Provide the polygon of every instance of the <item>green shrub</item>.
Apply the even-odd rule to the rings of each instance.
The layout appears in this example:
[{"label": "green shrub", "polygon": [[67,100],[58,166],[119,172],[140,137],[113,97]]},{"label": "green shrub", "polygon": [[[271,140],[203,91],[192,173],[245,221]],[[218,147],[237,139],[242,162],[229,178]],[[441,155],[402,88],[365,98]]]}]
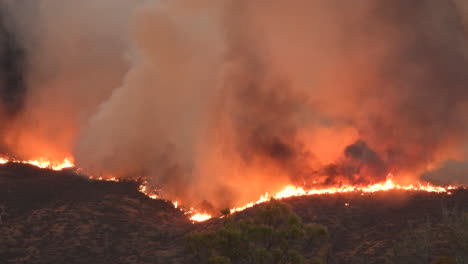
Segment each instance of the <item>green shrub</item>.
[{"label": "green shrub", "polygon": [[235,222],[231,217],[226,219],[223,227],[218,230],[213,232],[197,233],[190,234],[186,240],[186,250],[188,259],[192,263],[227,263],[238,264],[242,263],[269,264],[273,263],[278,264],[304,263],[304,256],[300,253],[309,247],[319,244],[318,242],[327,236],[327,230],[322,226],[315,224],[304,224],[299,216],[295,214],[289,206],[273,199],[270,203],[261,206],[253,217]]}]

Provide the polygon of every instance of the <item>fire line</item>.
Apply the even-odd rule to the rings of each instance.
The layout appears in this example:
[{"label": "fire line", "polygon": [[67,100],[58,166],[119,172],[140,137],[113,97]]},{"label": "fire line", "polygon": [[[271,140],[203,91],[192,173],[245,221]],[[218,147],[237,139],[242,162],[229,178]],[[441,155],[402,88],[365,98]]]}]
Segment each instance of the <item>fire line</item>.
[{"label": "fire line", "polygon": [[[293,197],[330,194],[343,193],[359,193],[363,194],[368,193],[382,192],[394,190],[419,191],[452,194],[449,192],[457,187],[453,186],[436,186],[429,183],[422,183],[406,185],[400,185],[393,182],[393,177],[390,173],[385,182],[363,186],[344,185],[337,187],[319,188],[305,189],[301,187],[297,187],[292,185],[288,185],[278,192],[272,195],[267,192],[256,201],[248,203],[242,206],[231,208],[230,213],[235,213],[269,201],[272,199],[283,199]],[[59,171],[66,169],[74,168],[73,158],[67,158],[60,162],[53,162],[43,158],[36,160],[27,160],[23,161],[5,158],[0,158],[0,166],[10,162],[14,163],[27,164],[41,168],[50,169],[55,171]],[[172,201],[174,207],[189,215],[189,219],[193,222],[203,222],[215,217],[207,212],[199,211],[193,208],[187,210],[180,206],[179,201]],[[139,191],[152,199],[162,199],[155,192],[148,187],[148,182],[144,181],[139,187]],[[114,177],[106,178],[89,176],[89,179],[95,180],[120,182]]]}]

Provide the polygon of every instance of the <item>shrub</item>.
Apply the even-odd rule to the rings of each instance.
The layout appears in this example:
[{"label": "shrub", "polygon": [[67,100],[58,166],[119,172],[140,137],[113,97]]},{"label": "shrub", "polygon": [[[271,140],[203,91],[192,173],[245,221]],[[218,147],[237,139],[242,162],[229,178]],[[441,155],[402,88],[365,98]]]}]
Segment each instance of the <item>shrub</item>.
[{"label": "shrub", "polygon": [[261,206],[254,216],[240,221],[234,221],[231,217],[226,219],[223,227],[218,230],[213,232],[195,233],[188,235],[186,241],[186,250],[188,258],[191,263],[206,263],[210,264],[215,263],[228,263],[237,264],[244,263],[267,264],[274,263],[278,264],[295,263],[304,263],[304,257],[301,252],[311,246],[317,245],[321,238],[326,238],[327,232],[325,227],[315,224],[303,224],[302,220],[299,216],[295,214],[289,206],[273,199],[270,203]]}]

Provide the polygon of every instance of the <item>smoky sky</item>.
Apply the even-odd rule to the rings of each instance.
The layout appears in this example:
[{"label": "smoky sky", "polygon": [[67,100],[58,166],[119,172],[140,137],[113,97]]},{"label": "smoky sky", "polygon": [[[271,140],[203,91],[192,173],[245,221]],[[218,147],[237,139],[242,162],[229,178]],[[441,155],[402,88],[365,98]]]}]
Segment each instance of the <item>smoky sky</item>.
[{"label": "smoky sky", "polygon": [[7,154],[28,158],[46,157],[56,159],[72,156],[80,168],[93,175],[139,178],[144,177],[166,197],[191,205],[210,204],[215,207],[232,206],[255,198],[266,191],[273,191],[289,183],[308,186],[350,184],[368,184],[383,181],[390,172],[396,180],[411,181],[451,160],[467,161],[468,86],[468,6],[461,1],[358,0],[353,2],[316,0],[272,1],[216,0],[79,1],[40,0],[35,3],[3,1],[10,11],[1,13],[1,82],[0,97],[2,141]]},{"label": "smoky sky", "polygon": [[[9,13],[6,5],[0,5],[0,120],[4,121],[0,125],[0,137],[4,132],[5,127],[8,126],[8,121],[11,121],[18,113],[23,108],[26,91],[26,86],[24,77],[27,73],[25,59],[25,50],[16,33],[16,29],[14,25],[13,17]],[[8,154],[9,150],[3,141],[3,135],[0,139],[0,150]]]},{"label": "smoky sky", "polygon": [[0,15],[0,32],[2,47],[0,54],[1,66],[0,64],[1,78],[2,82],[0,95],[2,99],[3,110],[7,115],[14,114],[22,107],[25,91],[26,93],[23,74],[25,74],[24,56],[25,57],[23,48],[16,38],[15,33],[10,31],[8,27],[8,15],[3,12]]}]

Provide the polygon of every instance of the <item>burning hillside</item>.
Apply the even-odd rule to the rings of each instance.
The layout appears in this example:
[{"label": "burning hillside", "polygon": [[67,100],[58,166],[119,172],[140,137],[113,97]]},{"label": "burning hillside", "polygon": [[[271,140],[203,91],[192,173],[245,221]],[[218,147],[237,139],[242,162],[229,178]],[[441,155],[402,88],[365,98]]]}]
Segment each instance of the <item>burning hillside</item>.
[{"label": "burning hillside", "polygon": [[[355,193],[363,195],[370,193],[402,190],[405,191],[416,191],[425,192],[444,193],[451,194],[456,187],[452,186],[435,186],[428,183],[424,184],[419,183],[416,185],[408,185],[404,186],[394,183],[391,174],[387,180],[383,183],[379,183],[366,186],[343,185],[324,188],[318,188],[304,189],[304,187],[297,187],[289,185],[277,193],[272,194],[266,193],[260,197],[257,201],[247,203],[247,204],[235,207],[229,209],[230,213],[239,212],[252,207],[269,201],[272,199],[282,199],[301,196],[305,196],[329,194]],[[0,158],[0,166],[11,163],[31,165],[38,168],[49,169],[56,171],[61,171],[65,169],[75,169],[71,159],[67,158],[62,163],[48,161],[44,159],[23,161],[12,159]],[[203,222],[213,217],[211,213],[203,210],[202,208],[188,208],[180,205],[178,200],[172,202],[175,208],[180,210],[191,217],[189,218],[195,222]],[[146,180],[139,184],[138,190],[152,199],[164,198],[157,195],[158,191],[150,189]],[[120,182],[120,180],[114,177],[102,177],[86,176],[91,180]]]},{"label": "burning hillside", "polygon": [[463,263],[468,259],[468,190],[468,147],[468,4],[461,0],[367,0],[353,1],[331,0],[258,1],[242,0],[17,0],[0,0],[0,263],[18,263],[275,263],[272,259],[285,258],[282,263],[300,263],[301,258],[329,263]]},{"label": "burning hillside", "polygon": [[444,174],[433,179],[437,186],[429,184],[420,177],[442,171],[450,173],[454,162],[467,165],[468,107],[468,41],[467,37],[468,7],[463,1],[409,1],[363,0],[357,4],[334,0],[297,0],[293,2],[254,2],[246,0],[148,0],[16,1],[0,0],[0,153],[14,162],[31,164],[43,168],[60,169],[75,166],[82,174],[105,180],[144,180],[140,190],[148,195],[173,201],[174,205],[202,220],[228,207],[233,213],[273,198],[330,193],[368,193],[391,190],[412,190],[449,193],[452,185],[467,185],[468,166],[457,166],[457,178]]}]

